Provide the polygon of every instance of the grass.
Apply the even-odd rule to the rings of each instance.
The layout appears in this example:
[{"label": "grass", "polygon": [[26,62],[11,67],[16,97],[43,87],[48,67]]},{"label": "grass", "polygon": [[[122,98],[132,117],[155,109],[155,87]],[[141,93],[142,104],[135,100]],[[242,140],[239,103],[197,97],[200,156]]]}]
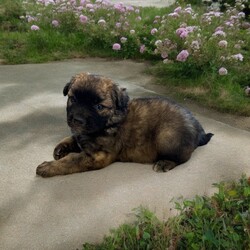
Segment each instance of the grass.
[{"label": "grass", "polygon": [[[158,8],[150,7],[129,9],[123,6],[105,5],[93,1],[93,11],[85,4],[81,5],[79,0],[74,1],[62,0],[56,2],[59,4],[41,4],[42,1],[32,0],[23,1],[19,0],[0,0],[0,58],[7,64],[36,63],[73,58],[82,58],[88,56],[94,56],[121,59],[147,60],[151,62],[152,66],[149,72],[157,77],[158,82],[168,86],[176,96],[187,97],[203,105],[225,112],[248,116],[250,115],[250,98],[245,95],[244,89],[250,82],[250,41],[249,30],[241,28],[245,19],[236,16],[242,11],[237,7],[230,8],[227,12],[209,11],[199,0],[188,1],[184,0],[180,1],[181,5],[176,4],[167,8]],[[190,54],[180,62],[176,58],[184,50]],[[225,37],[213,35],[219,27],[225,33]],[[218,72],[221,67],[226,67],[228,75],[220,75]],[[111,48],[114,43],[119,43],[122,47],[117,52]],[[80,22],[80,15],[86,16],[88,20],[85,24]],[[177,34],[177,30],[181,28],[185,30],[183,38]],[[227,46],[223,48],[217,45],[222,40],[226,40]],[[235,55],[243,56],[244,60],[232,59]],[[54,19],[60,24],[56,27],[51,24]],[[37,25],[40,30],[31,30],[32,25]],[[193,4],[192,8],[185,6],[189,1]],[[157,30],[155,34],[151,33],[153,28]],[[104,24],[98,23],[102,19]],[[122,42],[120,38],[127,39]],[[174,14],[179,17],[170,16]],[[198,47],[194,47],[195,42]],[[144,45],[145,49],[141,50]]]},{"label": "grass", "polygon": [[[176,98],[188,98],[207,107],[209,107],[222,112],[231,113],[246,116],[250,116],[250,99],[244,95],[242,91],[248,84],[248,73],[243,73],[248,68],[242,67],[241,71],[242,73],[236,79],[230,74],[219,79],[217,73],[209,73],[211,74],[203,73],[201,75],[198,69],[191,68],[190,70],[194,71],[197,70],[199,74],[189,79],[186,75],[181,75],[182,70],[175,67],[173,69],[172,65],[157,64],[149,69],[150,74],[154,75],[159,84],[167,86],[169,91],[173,93]],[[174,77],[179,74],[178,78]],[[187,72],[187,68],[185,72]]]},{"label": "grass", "polygon": [[212,197],[198,196],[191,200],[184,200],[175,202],[175,206],[178,211],[178,215],[165,221],[161,221],[149,210],[141,207],[134,210],[135,220],[134,224],[122,224],[119,228],[111,230],[110,235],[105,237],[100,244],[96,244],[84,243],[83,250],[124,250],[139,249],[146,250],[155,249],[159,250],[172,249],[195,249],[199,250],[206,249],[250,249],[250,178],[243,177],[237,182],[214,184],[219,189]]}]

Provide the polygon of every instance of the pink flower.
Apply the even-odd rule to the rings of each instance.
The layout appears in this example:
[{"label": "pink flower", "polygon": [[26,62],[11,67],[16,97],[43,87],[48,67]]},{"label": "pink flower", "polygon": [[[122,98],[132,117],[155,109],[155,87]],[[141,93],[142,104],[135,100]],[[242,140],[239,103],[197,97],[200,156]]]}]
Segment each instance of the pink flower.
[{"label": "pink flower", "polygon": [[28,16],[27,19],[28,22],[36,21],[36,18],[31,16]]},{"label": "pink flower", "polygon": [[125,7],[124,7],[123,3],[117,3],[115,4],[114,4],[113,8],[118,11],[122,13],[126,11]]},{"label": "pink flower", "polygon": [[186,61],[189,55],[189,52],[187,50],[183,50],[177,55],[176,59],[177,61],[184,62]]},{"label": "pink flower", "polygon": [[84,24],[85,23],[87,23],[88,19],[88,17],[84,15],[80,15],[79,18],[80,18],[80,22]]},{"label": "pink flower", "polygon": [[106,22],[104,19],[100,19],[98,22],[99,25],[103,26],[107,23]]},{"label": "pink flower", "polygon": [[221,56],[220,59],[220,60],[224,62],[226,60],[225,56]]},{"label": "pink flower", "polygon": [[190,32],[188,33],[193,32],[196,30],[197,30],[197,26],[187,26],[186,28],[187,32]]},{"label": "pink flower", "polygon": [[174,62],[168,59],[164,59],[163,62],[165,64],[170,64]]},{"label": "pink flower", "polygon": [[81,6],[77,7],[78,12],[79,11],[82,11],[83,10],[83,6]]},{"label": "pink flower", "polygon": [[190,14],[192,14],[193,11],[191,7],[187,7],[185,10],[185,13]]},{"label": "pink flower", "polygon": [[51,4],[55,4],[53,0],[45,0],[41,2],[46,6],[50,5]]},{"label": "pink flower", "polygon": [[180,38],[184,39],[185,38],[188,36],[188,32],[186,31],[185,31],[180,34]]},{"label": "pink flower", "polygon": [[121,28],[122,24],[119,22],[118,22],[114,25],[118,28]]},{"label": "pink flower", "polygon": [[161,55],[162,58],[165,59],[168,57],[168,56],[167,52],[162,52]]},{"label": "pink flower", "polygon": [[222,66],[219,70],[219,75],[227,75],[228,73],[227,69],[223,67]]},{"label": "pink flower", "polygon": [[141,54],[144,53],[144,52],[146,48],[146,46],[145,45],[141,45],[140,48],[140,52]]},{"label": "pink flower", "polygon": [[151,35],[153,35],[157,33],[159,31],[155,28],[154,27],[151,31]]},{"label": "pink flower", "polygon": [[214,32],[212,36],[221,36],[226,37],[226,33],[224,31],[220,30],[216,31],[215,34]]},{"label": "pink flower", "polygon": [[182,27],[180,29],[179,27],[176,31],[176,34],[180,36],[182,34],[180,33],[186,32],[186,29]]},{"label": "pink flower", "polygon": [[219,41],[218,45],[220,46],[218,47],[225,48],[226,48],[228,44],[229,43],[225,40],[220,40],[222,41]]},{"label": "pink flower", "polygon": [[52,26],[57,27],[59,26],[59,22],[57,20],[53,20],[52,22]]},{"label": "pink flower", "polygon": [[243,61],[243,57],[244,58],[242,54],[238,53],[240,54],[233,55],[230,57],[236,60],[237,61]]},{"label": "pink flower", "polygon": [[126,37],[121,37],[120,39],[121,43],[126,43],[127,39]]},{"label": "pink flower", "polygon": [[189,35],[188,34],[194,31],[196,27],[194,26],[189,26],[187,27],[181,27],[176,30],[176,34],[181,38],[185,38]]},{"label": "pink flower", "polygon": [[178,18],[179,16],[179,14],[175,12],[171,13],[167,15],[174,18]]},{"label": "pink flower", "polygon": [[132,6],[128,6],[127,5],[126,10],[131,12],[134,11],[134,7]]},{"label": "pink flower", "polygon": [[223,13],[221,12],[216,12],[214,13],[215,17],[218,17],[223,16]]},{"label": "pink flower", "polygon": [[39,26],[35,25],[32,25],[31,28],[31,30],[38,31],[36,30],[40,30]]},{"label": "pink flower", "polygon": [[199,41],[195,40],[196,41],[192,41],[191,46],[192,49],[195,50],[199,50],[200,48],[200,46]]},{"label": "pink flower", "polygon": [[234,25],[231,21],[227,21],[226,23],[225,21],[225,25],[230,26],[228,27],[233,27]]},{"label": "pink flower", "polygon": [[241,49],[241,45],[240,44],[236,44],[235,43],[234,48],[239,49]]},{"label": "pink flower", "polygon": [[80,5],[85,5],[86,4],[86,0],[81,0],[80,3]]},{"label": "pink flower", "polygon": [[218,30],[223,31],[223,27],[222,26],[218,26],[215,30],[216,31],[220,31]]},{"label": "pink flower", "polygon": [[161,47],[163,45],[162,40],[157,40],[155,43],[156,48],[157,47]]},{"label": "pink flower", "polygon": [[245,13],[243,12],[239,12],[238,15],[239,18],[245,18]]},{"label": "pink flower", "polygon": [[117,51],[121,49],[121,45],[118,43],[114,43],[112,47],[113,50]]},{"label": "pink flower", "polygon": [[182,8],[181,7],[177,7],[174,11],[174,12],[179,13],[181,12]]},{"label": "pink flower", "polygon": [[88,3],[87,5],[86,3],[86,8],[93,9],[94,7],[94,5],[90,3]]}]

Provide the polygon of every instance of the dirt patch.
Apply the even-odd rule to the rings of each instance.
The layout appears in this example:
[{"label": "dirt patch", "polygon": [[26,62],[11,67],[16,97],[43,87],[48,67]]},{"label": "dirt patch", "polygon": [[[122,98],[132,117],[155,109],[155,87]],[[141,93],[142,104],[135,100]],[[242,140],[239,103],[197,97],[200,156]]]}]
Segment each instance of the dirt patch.
[{"label": "dirt patch", "polygon": [[182,91],[180,92],[188,94],[191,93],[195,94],[197,96],[204,95],[209,92],[207,91],[209,90],[202,88],[204,87],[196,87],[190,88],[186,87],[180,90]]}]

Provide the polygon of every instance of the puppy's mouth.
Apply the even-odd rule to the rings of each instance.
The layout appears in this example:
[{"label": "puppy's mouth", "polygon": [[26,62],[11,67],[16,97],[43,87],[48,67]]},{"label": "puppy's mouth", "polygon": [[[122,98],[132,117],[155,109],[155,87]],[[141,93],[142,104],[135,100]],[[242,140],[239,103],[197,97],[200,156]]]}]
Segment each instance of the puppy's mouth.
[{"label": "puppy's mouth", "polygon": [[76,126],[76,127],[80,126],[82,127],[86,125],[86,119],[79,117],[69,117],[71,118],[67,119],[67,122],[70,127],[72,127]]},{"label": "puppy's mouth", "polygon": [[86,124],[86,119],[85,119],[81,117],[75,116],[77,117],[69,116],[67,119],[67,123],[70,128],[72,133],[75,134],[79,134],[84,132]]},{"label": "puppy's mouth", "polygon": [[105,122],[102,120],[97,120],[99,121],[92,119],[86,119],[81,117],[73,116],[75,117],[70,117],[67,119],[67,123],[71,130],[72,134],[76,136],[79,135],[89,135],[93,134],[98,133],[104,129],[105,127]]}]

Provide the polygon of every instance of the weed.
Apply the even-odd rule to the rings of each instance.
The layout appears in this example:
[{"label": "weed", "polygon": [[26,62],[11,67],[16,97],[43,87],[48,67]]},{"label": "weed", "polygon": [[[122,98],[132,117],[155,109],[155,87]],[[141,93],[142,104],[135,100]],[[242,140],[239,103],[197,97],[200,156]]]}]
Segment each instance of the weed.
[{"label": "weed", "polygon": [[150,211],[142,207],[139,208],[134,211],[136,218],[134,224],[125,224],[114,230],[112,230],[110,236],[106,236],[101,244],[95,244],[86,243],[82,246],[84,250],[92,250],[97,249],[101,250],[122,249],[213,249],[250,249],[250,184],[246,177],[242,177],[237,183],[225,183],[214,184],[219,190],[211,197],[197,196],[192,200],[183,200],[175,202],[175,206],[179,213],[177,216],[171,218],[166,221],[161,221]]}]

